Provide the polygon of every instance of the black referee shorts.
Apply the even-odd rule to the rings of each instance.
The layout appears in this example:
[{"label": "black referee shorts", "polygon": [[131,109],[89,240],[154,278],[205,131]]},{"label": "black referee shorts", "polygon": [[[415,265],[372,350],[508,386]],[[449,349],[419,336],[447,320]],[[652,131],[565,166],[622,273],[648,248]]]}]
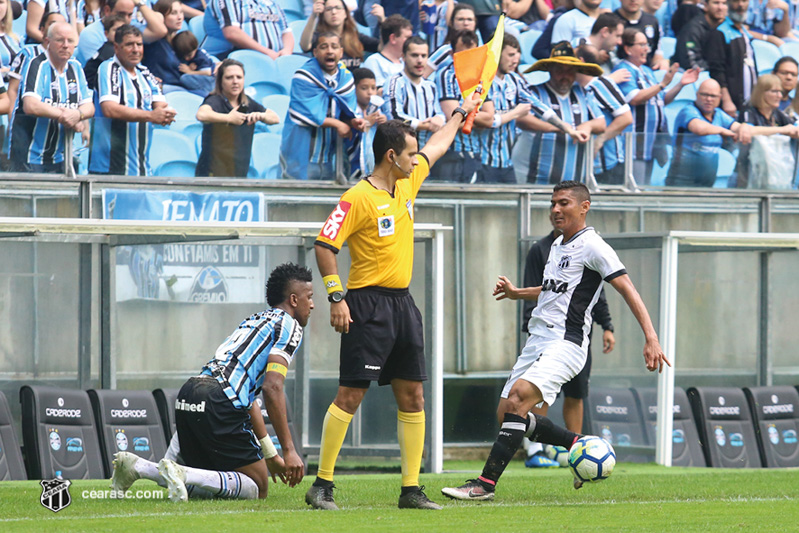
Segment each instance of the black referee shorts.
[{"label": "black referee shorts", "polygon": [[378,381],[379,386],[388,384],[394,379],[421,381],[427,380],[424,351],[423,324],[421,314],[408,290],[377,287],[369,287],[347,291],[346,299],[353,322],[349,325],[349,333],[342,335],[340,355],[340,385],[349,387],[368,388],[370,381]]},{"label": "black referee shorts", "polygon": [[210,470],[229,471],[254,463],[263,458],[260,445],[253,431],[249,414],[246,409],[237,409],[225,394],[220,383],[213,377],[198,376],[190,378],[179,391],[175,408],[175,419],[181,454],[187,466]]}]

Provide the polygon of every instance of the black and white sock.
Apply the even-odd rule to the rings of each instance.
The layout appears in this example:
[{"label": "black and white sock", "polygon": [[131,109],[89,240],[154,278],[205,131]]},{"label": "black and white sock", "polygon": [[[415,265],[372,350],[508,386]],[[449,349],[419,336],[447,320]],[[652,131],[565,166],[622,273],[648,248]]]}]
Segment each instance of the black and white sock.
[{"label": "black and white sock", "polygon": [[563,427],[557,426],[547,417],[531,413],[528,413],[529,421],[529,425],[524,435],[531,440],[547,444],[561,446],[568,450],[580,436]]},{"label": "black and white sock", "polygon": [[504,470],[521,444],[528,424],[527,419],[511,413],[506,413],[501,427],[481,475],[478,479],[483,483],[486,488],[493,489]]}]

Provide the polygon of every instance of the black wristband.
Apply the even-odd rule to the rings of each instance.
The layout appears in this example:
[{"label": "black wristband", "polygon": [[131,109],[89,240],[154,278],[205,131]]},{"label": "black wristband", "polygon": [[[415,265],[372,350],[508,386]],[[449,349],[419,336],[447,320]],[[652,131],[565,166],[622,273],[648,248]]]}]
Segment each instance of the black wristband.
[{"label": "black wristband", "polygon": [[456,113],[461,115],[464,121],[465,121],[468,114],[463,108],[459,107],[458,107],[453,110],[453,111],[451,116],[454,117]]}]

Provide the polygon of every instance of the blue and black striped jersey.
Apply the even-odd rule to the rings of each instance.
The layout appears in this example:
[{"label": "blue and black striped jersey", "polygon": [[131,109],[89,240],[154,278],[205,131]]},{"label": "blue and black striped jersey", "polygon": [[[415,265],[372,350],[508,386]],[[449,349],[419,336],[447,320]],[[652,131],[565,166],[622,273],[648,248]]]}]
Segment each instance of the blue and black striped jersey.
[{"label": "blue and black striped jersey", "polygon": [[280,51],[283,47],[282,35],[291,31],[282,8],[276,3],[270,0],[213,0],[208,3],[208,9],[221,28],[232,26],[240,28],[250,37],[263,46],[274,51]]},{"label": "blue and black striped jersey", "polygon": [[[658,132],[666,132],[666,121],[664,109],[664,100],[665,90],[661,90],[655,97],[649,99],[644,103],[632,107],[633,117],[633,124],[626,131],[632,130],[635,134],[635,143],[634,158],[648,161],[652,159],[652,151]],[[638,92],[658,84],[652,69],[646,65],[639,67],[624,59],[613,70],[624,68],[631,72],[630,80],[621,83],[619,87],[624,94],[626,102],[630,102]]]},{"label": "blue and black striped jersey", "polygon": [[[450,62],[447,66],[441,68],[434,74],[435,78],[439,101],[453,100],[457,101],[459,105],[463,102],[462,94],[455,73],[454,63]],[[459,130],[450,149],[456,152],[470,152],[477,156],[480,151],[480,145],[479,136],[477,131],[469,135],[465,135]]]},{"label": "blue and black striped jersey", "polygon": [[271,308],[246,318],[237,328],[217,349],[214,358],[203,367],[201,374],[215,377],[222,386],[225,393],[235,407],[249,409],[261,390],[269,357],[272,353],[285,359],[287,368],[291,363],[294,356],[302,341],[303,329],[289,314],[279,308]]},{"label": "blue and black striped jersey", "polygon": [[[630,111],[630,107],[626,102],[623,94],[617,85],[610,79],[604,76],[599,76],[590,81],[586,88],[590,90],[603,114],[608,125],[618,116]],[[615,137],[605,142],[595,161],[595,172],[605,172],[624,162],[624,135],[616,135]]]},{"label": "blue and black striped jersey", "polygon": [[[383,96],[385,100],[382,110],[388,119],[397,119],[409,123],[414,129],[418,128],[419,122],[437,116],[444,118],[440,105],[435,84],[432,80],[422,79],[419,84],[413,83],[403,71],[393,76],[385,83]],[[423,147],[431,135],[430,131],[418,131],[418,140],[419,150]]]},{"label": "blue and black striped jersey", "polygon": [[[89,165],[90,172],[145,176],[151,174],[148,161],[152,131],[152,124],[148,122],[130,122],[102,117],[101,105],[97,105],[95,116]],[[142,65],[135,66],[135,76],[124,69],[115,56],[100,65],[97,75],[99,91],[98,102],[112,101],[131,108],[152,111],[154,102],[165,101],[157,81],[147,68]]]}]

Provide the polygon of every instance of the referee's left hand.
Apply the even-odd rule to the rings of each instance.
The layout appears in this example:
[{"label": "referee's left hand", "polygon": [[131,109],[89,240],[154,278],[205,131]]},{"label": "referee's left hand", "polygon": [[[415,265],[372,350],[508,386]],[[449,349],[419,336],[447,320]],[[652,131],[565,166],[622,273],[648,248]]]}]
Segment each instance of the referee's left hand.
[{"label": "referee's left hand", "polygon": [[337,303],[331,303],[330,308],[330,323],[337,333],[348,333],[349,329],[349,326],[353,321],[351,317],[349,308],[345,300],[343,300]]}]

